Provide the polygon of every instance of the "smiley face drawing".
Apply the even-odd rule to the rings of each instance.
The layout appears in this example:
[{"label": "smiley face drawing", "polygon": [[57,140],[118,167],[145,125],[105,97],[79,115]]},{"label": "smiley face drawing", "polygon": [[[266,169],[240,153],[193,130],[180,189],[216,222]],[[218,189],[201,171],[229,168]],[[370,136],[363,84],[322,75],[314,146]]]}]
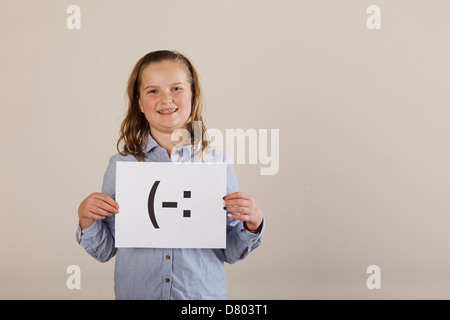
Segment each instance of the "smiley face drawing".
[{"label": "smiley face drawing", "polygon": [[[157,189],[160,183],[160,181],[155,181],[150,191],[148,199],[148,212],[150,220],[152,224],[155,229],[159,229],[160,228],[157,222],[154,208],[155,206],[155,197]],[[177,208],[178,204],[177,202],[162,202],[162,207],[165,208]],[[187,218],[191,217],[191,211],[189,210],[183,210],[183,217]],[[191,191],[183,191],[183,197],[186,198],[191,198]]]}]

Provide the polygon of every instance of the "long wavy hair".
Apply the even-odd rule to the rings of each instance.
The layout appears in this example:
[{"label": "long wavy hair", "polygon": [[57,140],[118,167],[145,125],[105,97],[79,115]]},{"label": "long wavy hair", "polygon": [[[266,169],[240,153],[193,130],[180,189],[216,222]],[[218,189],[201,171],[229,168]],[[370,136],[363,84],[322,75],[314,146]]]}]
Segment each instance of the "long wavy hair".
[{"label": "long wavy hair", "polygon": [[[117,143],[117,150],[122,155],[131,154],[139,161],[144,161],[144,150],[150,130],[150,125],[139,107],[140,72],[151,63],[166,61],[175,61],[184,64],[189,72],[188,77],[190,82],[192,95],[191,108],[191,113],[184,127],[189,131],[191,139],[190,144],[194,145],[194,152],[201,152],[202,159],[206,153],[209,142],[202,115],[204,104],[198,74],[196,70],[187,57],[176,51],[162,50],[150,52],[137,61],[132,71],[127,83],[128,109],[120,128],[120,136]],[[201,139],[195,140],[194,134],[198,132],[200,128],[194,129],[201,123]]]}]

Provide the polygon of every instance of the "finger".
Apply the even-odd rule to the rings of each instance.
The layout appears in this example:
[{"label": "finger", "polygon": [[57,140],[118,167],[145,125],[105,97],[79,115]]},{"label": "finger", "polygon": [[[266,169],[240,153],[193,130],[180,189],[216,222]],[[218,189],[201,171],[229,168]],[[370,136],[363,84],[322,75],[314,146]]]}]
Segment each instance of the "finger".
[{"label": "finger", "polygon": [[90,218],[94,218],[92,219],[98,220],[105,219],[106,217],[106,216],[95,213],[97,212],[89,211],[89,215],[86,217]]},{"label": "finger", "polygon": [[249,219],[250,219],[248,215],[242,215],[229,213],[228,216],[229,217],[236,220],[245,221],[249,221]]},{"label": "finger", "polygon": [[108,203],[102,200],[97,199],[91,204],[94,206],[108,212],[109,213],[113,214],[118,213],[118,209],[112,206]]},{"label": "finger", "polygon": [[101,200],[105,202],[111,206],[117,209],[119,208],[119,206],[117,202],[115,201],[109,196],[103,193],[95,193],[94,196],[97,199]]},{"label": "finger", "polygon": [[238,213],[246,215],[249,214],[249,209],[246,207],[233,207],[229,206],[227,207],[223,207],[224,210],[228,210],[226,211],[228,212]]},{"label": "finger", "polygon": [[89,211],[95,214],[105,216],[111,216],[115,213],[113,213],[100,207],[94,205],[93,207],[89,208]]},{"label": "finger", "polygon": [[250,200],[251,198],[251,196],[245,193],[241,192],[236,192],[228,194],[223,198],[225,200],[240,199],[238,198],[243,199]]},{"label": "finger", "polygon": [[230,206],[232,205],[244,207],[248,207],[252,204],[251,203],[249,200],[241,199],[235,199],[231,200],[227,200],[225,201],[225,205]]}]

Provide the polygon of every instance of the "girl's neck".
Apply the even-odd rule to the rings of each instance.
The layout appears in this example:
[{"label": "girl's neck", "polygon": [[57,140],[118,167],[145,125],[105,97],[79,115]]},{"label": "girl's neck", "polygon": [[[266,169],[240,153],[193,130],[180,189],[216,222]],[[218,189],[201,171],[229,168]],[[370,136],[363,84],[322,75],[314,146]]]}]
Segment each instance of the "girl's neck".
[{"label": "girl's neck", "polygon": [[172,133],[166,132],[162,132],[155,130],[150,129],[150,133],[153,138],[158,144],[160,146],[166,150],[169,157],[170,159],[173,148],[178,144],[179,144],[179,141],[172,141]]}]

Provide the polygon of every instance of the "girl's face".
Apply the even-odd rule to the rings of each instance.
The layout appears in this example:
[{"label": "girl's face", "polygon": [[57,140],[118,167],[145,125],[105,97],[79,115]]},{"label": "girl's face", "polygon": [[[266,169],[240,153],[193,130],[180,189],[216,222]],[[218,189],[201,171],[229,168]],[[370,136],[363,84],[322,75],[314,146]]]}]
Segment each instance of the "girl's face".
[{"label": "girl's face", "polygon": [[155,130],[159,132],[172,134],[175,129],[183,128],[191,112],[191,104],[192,98],[191,85],[189,80],[187,67],[180,63],[175,61],[163,61],[148,64],[140,73],[139,103],[140,109],[144,114],[149,123],[152,134],[156,133]]}]

